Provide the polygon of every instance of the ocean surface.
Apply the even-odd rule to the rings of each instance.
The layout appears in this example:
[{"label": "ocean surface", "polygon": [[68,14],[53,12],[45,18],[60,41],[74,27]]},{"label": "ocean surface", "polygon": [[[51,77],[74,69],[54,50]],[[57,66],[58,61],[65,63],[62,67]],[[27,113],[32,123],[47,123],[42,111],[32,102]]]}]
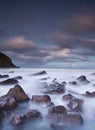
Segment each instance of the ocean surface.
[{"label": "ocean surface", "polygon": [[[52,101],[55,105],[62,105],[66,106],[65,102],[62,101],[62,96],[67,93],[71,92],[74,96],[78,97],[84,100],[83,105],[83,111],[81,114],[83,118],[84,121],[83,124],[79,130],[95,130],[95,97],[91,98],[89,98],[82,95],[87,91],[91,92],[95,92],[95,69],[45,69],[47,68],[40,69],[36,69],[18,68],[16,69],[0,69],[0,74],[8,74],[10,78],[12,78],[18,76],[22,76],[23,78],[22,80],[18,80],[19,82],[19,84],[24,90],[29,97],[32,98],[33,95],[38,94],[43,94],[43,88],[42,86],[45,82],[50,83],[54,80],[59,81],[57,82],[62,83],[63,81],[67,82],[66,89],[66,93],[60,94],[50,94]],[[45,117],[47,113],[47,110],[42,106],[35,105],[30,102],[31,103],[23,104],[19,105],[18,109],[13,111],[14,112],[18,114],[22,115],[26,112],[31,109],[38,109],[43,115],[43,117]],[[21,130],[52,130],[49,126],[48,121],[44,121],[39,123],[37,123],[36,126],[30,125],[23,126],[20,128],[19,129]],[[68,83],[71,81],[76,81],[76,78],[80,76],[82,75],[86,76],[87,80],[91,81],[90,82],[89,84],[85,84],[71,85]],[[11,125],[10,126],[10,122],[6,119],[2,125],[0,125],[0,130],[18,130],[18,129],[18,128]],[[8,85],[4,86],[0,85],[0,96],[1,96],[5,95],[8,91],[9,89],[14,87],[14,85]],[[44,75],[34,76],[32,74],[42,71],[44,70],[48,73]],[[0,79],[1,82],[6,79],[8,78],[3,78],[5,79]],[[43,78],[47,78],[47,80],[42,80]],[[72,130],[73,130],[73,128],[69,129]]]}]

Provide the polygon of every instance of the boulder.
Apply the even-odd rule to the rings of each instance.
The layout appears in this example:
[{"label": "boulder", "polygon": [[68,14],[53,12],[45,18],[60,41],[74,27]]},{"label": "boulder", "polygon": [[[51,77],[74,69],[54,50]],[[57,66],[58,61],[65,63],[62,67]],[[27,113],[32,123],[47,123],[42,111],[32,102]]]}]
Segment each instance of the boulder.
[{"label": "boulder", "polygon": [[44,75],[48,73],[46,71],[42,71],[34,74],[31,75],[35,76]]},{"label": "boulder", "polygon": [[49,109],[49,112],[52,113],[66,113],[67,112],[65,107],[61,105],[57,106],[55,106]]},{"label": "boulder", "polygon": [[71,125],[82,125],[83,124],[83,120],[82,116],[75,114],[70,114],[64,113],[66,114],[60,113],[49,113],[47,117],[50,121],[54,123],[68,125],[66,124]]},{"label": "boulder", "polygon": [[39,103],[47,103],[51,102],[51,99],[49,95],[33,95],[31,100],[34,102]]},{"label": "boulder", "polygon": [[46,94],[61,94],[65,92],[65,85],[63,85],[55,81],[54,81],[50,84],[46,84],[46,86],[44,87],[42,92]]},{"label": "boulder", "polygon": [[10,79],[6,79],[6,80],[0,82],[0,85],[8,85],[17,84],[19,82],[15,79],[11,78]]},{"label": "boulder", "polygon": [[89,83],[91,82],[87,80],[86,76],[82,75],[78,77],[77,80],[77,81],[85,83]]},{"label": "boulder", "polygon": [[8,78],[10,76],[8,75],[1,75],[0,73],[0,78]]},{"label": "boulder", "polygon": [[0,52],[0,68],[16,68],[16,67],[13,63],[11,59],[6,55]]},{"label": "boulder", "polygon": [[90,97],[95,97],[95,92],[89,92],[87,90],[85,96]]},{"label": "boulder", "polygon": [[38,119],[36,118],[41,118],[41,114],[38,110],[34,109],[31,110],[24,115],[25,118],[28,119],[36,119],[34,118]]},{"label": "boulder", "polygon": [[12,109],[16,107],[17,106],[17,102],[16,102],[15,98],[10,95],[5,95],[1,97],[0,98],[0,111],[3,111]]},{"label": "boulder", "polygon": [[71,85],[77,85],[77,82],[76,81],[72,81],[68,83]]},{"label": "boulder", "polygon": [[25,101],[29,100],[29,98],[24,91],[21,86],[17,84],[16,86],[15,84],[15,87],[10,89],[7,94],[13,96],[18,102]]},{"label": "boulder", "polygon": [[14,125],[18,125],[22,123],[23,121],[23,117],[19,115],[14,115],[11,120],[11,123]]},{"label": "boulder", "polygon": [[24,78],[21,76],[16,76],[18,77],[12,77],[14,78],[12,79],[19,80]]}]

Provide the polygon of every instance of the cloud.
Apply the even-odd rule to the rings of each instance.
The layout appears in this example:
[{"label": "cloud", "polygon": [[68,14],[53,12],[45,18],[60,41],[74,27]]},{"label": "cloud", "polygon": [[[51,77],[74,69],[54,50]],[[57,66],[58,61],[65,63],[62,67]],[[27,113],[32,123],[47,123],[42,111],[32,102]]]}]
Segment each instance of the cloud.
[{"label": "cloud", "polygon": [[88,10],[86,7],[84,10],[82,8],[80,12],[80,10],[76,12],[72,12],[74,13],[69,16],[65,18],[63,18],[63,20],[61,22],[61,28],[66,31],[69,32],[93,32],[94,31],[95,33],[95,11],[91,9]]}]

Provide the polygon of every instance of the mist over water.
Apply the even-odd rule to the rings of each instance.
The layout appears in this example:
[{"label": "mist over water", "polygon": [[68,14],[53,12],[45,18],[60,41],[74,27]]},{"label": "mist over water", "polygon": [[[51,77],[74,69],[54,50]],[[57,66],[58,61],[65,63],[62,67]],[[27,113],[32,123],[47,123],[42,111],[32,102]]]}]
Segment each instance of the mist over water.
[{"label": "mist over water", "polygon": [[[65,87],[66,88],[66,92],[62,94],[49,94],[53,103],[56,105],[63,105],[68,109],[65,101],[62,101],[62,96],[68,93],[70,93],[74,96],[80,98],[84,100],[83,105],[83,112],[79,115],[82,115],[84,121],[83,122],[83,126],[78,126],[80,127],[75,126],[71,128],[71,126],[64,128],[60,124],[60,130],[64,129],[67,130],[94,130],[95,128],[95,97],[87,97],[83,95],[87,91],[91,92],[95,92],[95,85],[94,87],[95,81],[95,75],[91,75],[91,73],[95,72],[95,70],[94,69],[28,69],[21,68],[17,69],[0,69],[0,74],[9,74],[10,79],[11,78],[17,76],[21,76],[24,78],[21,80],[19,80],[19,83],[29,97],[32,98],[33,95],[36,95],[43,94],[43,86],[47,81],[47,84],[50,84],[54,78],[60,83],[64,81],[68,82],[67,83]],[[48,108],[44,105],[40,105],[33,103],[30,101],[25,103],[20,103],[17,108],[13,110],[13,114],[14,113],[22,115],[29,111],[31,109],[36,109],[40,111],[42,113],[43,119],[35,122],[28,121],[28,122],[22,125],[18,126],[12,126],[8,120],[9,119],[4,119],[3,123],[3,125],[1,121],[0,130],[19,130],[17,129],[24,130],[51,130],[53,129],[49,127],[50,123],[50,121],[44,118],[46,117],[48,112]],[[80,75],[85,75],[90,82],[89,84],[81,84],[81,83],[75,86],[68,83],[71,81],[75,81],[77,77],[82,76]],[[15,86],[13,85],[8,85],[4,86],[0,85],[0,96],[5,95],[8,91],[11,88]],[[44,70],[48,73],[46,75],[34,76],[31,75],[37,72],[43,71]],[[42,80],[40,80],[44,78],[48,78],[47,79],[46,81]],[[4,78],[5,79],[0,79],[0,81],[2,81],[6,79]],[[12,113],[9,113],[9,118]],[[57,128],[55,129],[59,130],[59,126],[58,129]]]}]

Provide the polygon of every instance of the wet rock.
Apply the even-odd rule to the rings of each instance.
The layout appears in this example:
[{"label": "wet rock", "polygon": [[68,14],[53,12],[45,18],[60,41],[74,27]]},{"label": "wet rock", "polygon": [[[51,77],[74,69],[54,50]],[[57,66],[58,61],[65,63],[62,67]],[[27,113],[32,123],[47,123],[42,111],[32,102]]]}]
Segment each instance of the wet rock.
[{"label": "wet rock", "polygon": [[71,85],[77,85],[77,82],[76,81],[72,81],[68,83]]},{"label": "wet rock", "polygon": [[6,55],[0,52],[0,68],[15,68],[17,67],[13,64],[11,59]]},{"label": "wet rock", "polygon": [[32,75],[35,76],[43,75],[47,74],[46,71],[42,71],[34,74]]},{"label": "wet rock", "polygon": [[31,100],[34,102],[39,103],[47,103],[51,102],[51,99],[49,95],[34,95]]},{"label": "wet rock", "polygon": [[18,77],[13,77],[13,79],[19,80],[24,78],[21,76],[16,76]]},{"label": "wet rock", "polygon": [[60,83],[63,85],[66,85],[68,83],[64,81]]},{"label": "wet rock", "polygon": [[82,112],[82,104],[77,102],[78,101],[70,101],[67,105],[70,109],[70,111],[75,112]]},{"label": "wet rock", "polygon": [[62,99],[62,100],[67,101],[75,101],[79,103],[83,103],[83,100],[79,98],[77,98],[70,94],[67,94],[63,96]]},{"label": "wet rock", "polygon": [[5,80],[1,82],[0,81],[0,85],[8,85],[17,84],[19,82],[15,79],[11,78],[6,80]]},{"label": "wet rock", "polygon": [[57,82],[52,82],[52,83],[48,85],[48,84],[43,88],[43,92],[46,94],[61,94],[65,92],[65,86]]},{"label": "wet rock", "polygon": [[9,110],[15,108],[17,106],[17,102],[16,102],[15,98],[10,95],[5,95],[1,97],[0,98],[0,111]]},{"label": "wet rock", "polygon": [[23,117],[19,115],[16,115],[12,117],[11,122],[13,125],[18,125],[22,123],[23,121]]},{"label": "wet rock", "polygon": [[1,75],[0,73],[0,78],[8,78],[10,76],[8,75]]},{"label": "wet rock", "polygon": [[52,121],[50,122],[61,124],[68,125],[66,124],[71,125],[82,125],[83,124],[83,120],[82,116],[75,114],[70,114],[56,113],[49,113],[48,117],[46,117],[50,120]]},{"label": "wet rock", "polygon": [[7,94],[12,96],[19,102],[24,101],[28,101],[29,99],[29,98],[24,91],[20,85],[16,85],[15,87],[10,89]]},{"label": "wet rock", "polygon": [[33,119],[37,118],[35,119],[40,118],[41,118],[41,113],[37,110],[33,109],[31,110],[24,115],[24,118],[28,119],[32,118]]},{"label": "wet rock", "polygon": [[88,97],[95,97],[95,92],[89,92],[87,90],[85,95]]},{"label": "wet rock", "polygon": [[82,75],[81,76],[77,78],[77,81],[85,83],[89,83],[91,82],[87,80],[86,76]]},{"label": "wet rock", "polygon": [[61,105],[57,106],[55,106],[49,109],[49,112],[52,113],[66,113],[67,112],[65,107]]}]

